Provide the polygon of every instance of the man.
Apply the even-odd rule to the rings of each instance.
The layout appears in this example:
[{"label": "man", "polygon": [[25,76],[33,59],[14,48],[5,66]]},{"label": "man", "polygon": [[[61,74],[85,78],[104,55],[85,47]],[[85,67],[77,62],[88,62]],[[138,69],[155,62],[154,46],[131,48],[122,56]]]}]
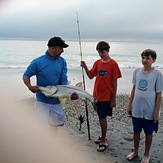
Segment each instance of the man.
[{"label": "man", "polygon": [[[48,45],[48,50],[41,56],[33,60],[27,68],[23,75],[23,80],[25,84],[31,92],[36,93],[36,95],[35,110],[39,117],[40,117],[49,124],[51,125],[58,126],[62,126],[64,123],[65,117],[63,107],[60,102],[58,98],[47,97],[43,94],[40,91],[38,86],[59,85],[64,85],[68,84],[67,69],[67,65],[66,60],[60,55],[64,52],[63,48],[67,48],[69,45],[65,43],[66,42],[59,37],[52,37],[48,42],[47,47]],[[37,84],[32,86],[30,78],[33,76],[36,76],[36,80]],[[77,95],[73,94],[72,95],[71,99],[73,100],[78,98]]]}]

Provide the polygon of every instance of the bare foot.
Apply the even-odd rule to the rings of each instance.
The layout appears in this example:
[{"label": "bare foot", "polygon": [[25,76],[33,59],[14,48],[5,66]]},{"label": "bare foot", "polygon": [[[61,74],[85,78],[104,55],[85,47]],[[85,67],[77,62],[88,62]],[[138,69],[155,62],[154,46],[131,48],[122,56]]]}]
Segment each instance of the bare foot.
[{"label": "bare foot", "polygon": [[126,158],[130,161],[132,160],[138,156],[138,154],[134,152],[130,153],[129,156],[128,154]]},{"label": "bare foot", "polygon": [[148,156],[144,156],[141,162],[142,163],[149,163],[150,159],[150,157]]}]

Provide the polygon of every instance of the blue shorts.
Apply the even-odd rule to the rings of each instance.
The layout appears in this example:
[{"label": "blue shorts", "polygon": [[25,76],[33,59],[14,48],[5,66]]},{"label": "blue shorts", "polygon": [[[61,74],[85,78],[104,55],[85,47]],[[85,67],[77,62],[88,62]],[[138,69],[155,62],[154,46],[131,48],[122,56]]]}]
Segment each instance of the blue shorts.
[{"label": "blue shorts", "polygon": [[110,101],[97,101],[97,105],[96,103],[97,107],[97,113],[100,119],[101,118],[106,118],[108,116],[112,116],[112,108],[110,106]]},{"label": "blue shorts", "polygon": [[154,130],[156,133],[158,130],[158,123],[154,123],[154,120],[149,120],[140,118],[132,117],[133,127],[134,132],[136,133],[140,133],[142,130],[143,129],[146,135],[152,135]]}]

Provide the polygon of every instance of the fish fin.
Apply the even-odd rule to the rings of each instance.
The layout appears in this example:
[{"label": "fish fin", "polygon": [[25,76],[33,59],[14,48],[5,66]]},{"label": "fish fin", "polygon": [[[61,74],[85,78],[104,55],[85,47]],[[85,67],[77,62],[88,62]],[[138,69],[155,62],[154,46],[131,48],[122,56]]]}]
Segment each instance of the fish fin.
[{"label": "fish fin", "polygon": [[84,83],[80,82],[75,85],[76,86],[80,88],[83,89],[83,84]]},{"label": "fish fin", "polygon": [[65,97],[59,97],[59,100],[62,106],[66,106],[65,105],[67,98]]}]

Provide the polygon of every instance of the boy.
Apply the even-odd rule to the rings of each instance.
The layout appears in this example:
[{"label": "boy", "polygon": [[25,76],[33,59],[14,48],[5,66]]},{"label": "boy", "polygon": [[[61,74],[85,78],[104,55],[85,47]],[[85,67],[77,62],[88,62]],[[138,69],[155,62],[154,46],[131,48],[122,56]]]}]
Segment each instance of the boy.
[{"label": "boy", "polygon": [[138,151],[140,139],[140,134],[143,128],[146,136],[145,139],[145,150],[143,158],[141,162],[142,163],[148,163],[150,159],[149,153],[152,142],[152,135],[153,131],[157,132],[158,126],[159,117],[159,113],[161,102],[161,97],[163,89],[163,78],[161,72],[155,69],[152,65],[156,60],[157,56],[155,51],[150,49],[146,49],[141,53],[143,67],[142,68],[138,68],[134,71],[133,76],[133,87],[132,89],[128,107],[127,110],[128,114],[133,116],[132,117],[134,134],[133,133],[134,143],[134,151],[130,154],[127,157],[128,161],[133,159],[138,155]]},{"label": "boy", "polygon": [[109,55],[110,47],[108,43],[104,41],[101,41],[97,44],[96,49],[98,52],[101,59],[98,59],[94,64],[91,70],[89,70],[85,62],[81,60],[81,67],[85,68],[86,73],[90,79],[96,77],[93,94],[94,97],[97,101],[97,113],[99,117],[99,121],[101,129],[101,137],[97,138],[98,139],[94,142],[100,145],[99,146],[96,150],[100,152],[105,151],[108,145],[106,141],[107,121],[107,116],[112,116],[112,108],[116,106],[116,101],[117,83],[117,79],[121,77],[121,73],[119,68],[117,62],[110,57]]}]

